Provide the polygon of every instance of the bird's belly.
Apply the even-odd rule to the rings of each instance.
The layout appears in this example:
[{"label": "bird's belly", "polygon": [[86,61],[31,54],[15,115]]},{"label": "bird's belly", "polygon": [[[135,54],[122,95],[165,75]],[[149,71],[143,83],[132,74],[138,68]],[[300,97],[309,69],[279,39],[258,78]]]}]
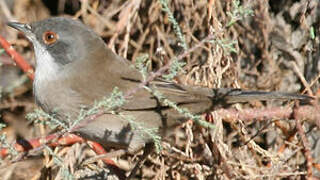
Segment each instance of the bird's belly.
[{"label": "bird's belly", "polygon": [[81,127],[75,131],[87,139],[96,141],[104,145],[119,148],[126,148],[130,152],[134,152],[144,146],[145,143],[152,141],[153,137],[151,136],[160,135],[158,131],[161,131],[162,124],[160,115],[153,111],[148,112],[144,111],[124,111],[119,115],[108,113],[101,116],[93,120],[85,121],[87,120],[81,121]]},{"label": "bird's belly", "polygon": [[55,114],[57,118],[61,120],[65,120],[65,118],[70,118],[74,119],[78,114],[82,106],[80,100],[76,94],[76,93],[72,92],[65,87],[61,85],[53,83],[44,83],[46,84],[42,84],[35,86],[34,87],[34,94],[37,105],[41,107],[45,112],[51,114]]}]

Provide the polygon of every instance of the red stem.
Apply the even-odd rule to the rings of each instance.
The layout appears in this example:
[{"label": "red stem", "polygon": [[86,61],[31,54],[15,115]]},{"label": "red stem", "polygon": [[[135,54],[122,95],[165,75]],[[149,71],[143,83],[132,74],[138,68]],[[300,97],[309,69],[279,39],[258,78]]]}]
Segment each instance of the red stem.
[{"label": "red stem", "polygon": [[7,53],[7,54],[11,56],[11,57],[20,68],[26,73],[27,73],[28,77],[32,80],[34,79],[34,73],[33,69],[21,55],[16,51],[14,49],[6,39],[0,35],[0,44]]}]

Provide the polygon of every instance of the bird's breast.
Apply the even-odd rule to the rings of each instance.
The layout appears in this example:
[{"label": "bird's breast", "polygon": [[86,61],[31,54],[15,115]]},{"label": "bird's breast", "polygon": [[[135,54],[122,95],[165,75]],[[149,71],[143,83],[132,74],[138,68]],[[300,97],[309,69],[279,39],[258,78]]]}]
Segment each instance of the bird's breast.
[{"label": "bird's breast", "polygon": [[38,81],[36,78],[33,85],[34,89],[34,94],[37,105],[41,107],[44,111],[50,114],[54,114],[58,115],[57,117],[65,118],[66,117],[76,117],[82,105],[81,99],[79,97],[76,92],[72,91],[67,85],[67,84],[60,81]]}]

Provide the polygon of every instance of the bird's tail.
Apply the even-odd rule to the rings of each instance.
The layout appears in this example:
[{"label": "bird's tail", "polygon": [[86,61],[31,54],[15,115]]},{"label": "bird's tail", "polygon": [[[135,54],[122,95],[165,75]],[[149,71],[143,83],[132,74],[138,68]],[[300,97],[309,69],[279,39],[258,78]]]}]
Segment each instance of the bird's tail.
[{"label": "bird's tail", "polygon": [[214,100],[223,101],[226,103],[249,102],[247,101],[258,100],[264,101],[269,100],[292,100],[309,101],[315,98],[312,97],[307,95],[302,95],[289,93],[277,92],[273,92],[253,91],[248,91],[239,89],[225,88],[219,88],[217,89],[213,89],[213,93],[212,97]]}]

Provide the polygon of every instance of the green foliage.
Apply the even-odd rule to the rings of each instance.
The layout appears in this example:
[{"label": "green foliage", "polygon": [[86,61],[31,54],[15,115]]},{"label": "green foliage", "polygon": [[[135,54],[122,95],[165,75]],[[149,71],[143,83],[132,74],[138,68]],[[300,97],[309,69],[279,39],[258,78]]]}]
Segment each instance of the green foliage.
[{"label": "green foliage", "polygon": [[5,51],[2,47],[0,50],[0,55],[2,55]]},{"label": "green foliage", "polygon": [[75,178],[63,162],[64,162],[64,160],[51,150],[51,148],[47,146],[44,146],[45,148],[53,158],[54,163],[61,168],[59,168],[59,173],[57,173],[62,175],[62,179],[68,180],[72,180],[75,179]]},{"label": "green foliage", "polygon": [[310,34],[310,38],[314,40],[315,38],[315,31],[313,26],[312,26],[309,31]]},{"label": "green foliage", "polygon": [[179,107],[176,103],[169,100],[160,92],[155,89],[150,89],[152,88],[145,87],[145,89],[146,89],[151,93],[161,102],[166,106],[168,106],[174,109],[178,112],[182,114],[187,118],[191,119],[196,123],[204,127],[210,128],[214,128],[214,125],[206,121],[202,120],[201,116],[192,114],[187,108],[183,108]]},{"label": "green foliage", "polygon": [[54,129],[58,127],[62,127],[64,129],[68,129],[69,127],[69,125],[65,123],[67,122],[62,121],[57,118],[56,118],[55,114],[51,114],[51,115],[47,113],[40,109],[35,109],[34,112],[28,113],[26,116],[26,117],[29,121],[33,121],[33,122],[42,124],[47,125],[52,129]]},{"label": "green foliage", "polygon": [[161,138],[158,133],[158,128],[146,128],[144,125],[144,124],[136,122],[134,117],[129,115],[124,115],[120,113],[119,112],[120,117],[125,120],[127,120],[133,129],[141,132],[139,135],[142,137],[146,136],[151,138],[153,141],[155,145],[156,151],[158,154],[162,149],[161,142]]},{"label": "green foliage", "polygon": [[[5,133],[1,133],[3,134],[0,134],[0,149],[3,148],[5,148],[9,150],[9,154],[13,156],[16,156],[18,153],[14,147],[7,141],[7,137]],[[5,129],[6,125],[2,123],[0,123],[0,132],[4,127]]]},{"label": "green foliage", "polygon": [[233,10],[232,8],[231,12],[227,12],[227,14],[230,18],[230,20],[227,24],[227,27],[229,27],[233,25],[236,22],[248,16],[252,16],[254,12],[250,8],[246,8],[241,5],[239,0],[233,0]]},{"label": "green foliage", "polygon": [[217,44],[223,48],[225,52],[229,53],[231,52],[236,53],[238,52],[236,48],[234,47],[238,42],[235,40],[231,41],[225,40],[219,40],[218,39]]},{"label": "green foliage", "polygon": [[122,106],[126,101],[121,91],[119,91],[119,88],[115,87],[114,88],[111,94],[110,93],[110,97],[105,97],[101,100],[94,103],[93,107],[92,107],[89,109],[82,108],[80,112],[79,113],[78,117],[73,123],[71,127],[71,130],[74,126],[75,128],[80,122],[84,120],[88,117],[95,114],[100,113],[98,112],[102,111],[106,112],[109,111],[113,112],[116,109]]},{"label": "green foliage", "polygon": [[[108,111],[111,110],[115,109],[122,106],[125,102],[125,99],[122,92],[116,87],[115,87],[113,91],[110,96],[111,97],[105,97],[101,100],[97,102],[94,103],[93,107],[89,108],[90,109],[83,108],[81,109],[77,118],[75,121],[68,118],[64,121],[61,120],[56,117],[55,113],[49,114],[40,109],[36,109],[34,112],[27,114],[26,118],[31,121],[33,121],[36,123],[40,123],[48,126],[53,129],[60,127],[64,130],[68,132],[72,131],[72,128],[76,127],[80,122],[81,121],[85,120],[87,117],[95,114],[102,110]],[[41,119],[45,119],[46,120],[41,120]],[[57,109],[56,112],[58,111]]]},{"label": "green foliage", "polygon": [[159,0],[159,1],[162,6],[162,10],[166,13],[168,14],[169,23],[170,22],[171,22],[173,26],[174,30],[175,33],[178,39],[180,44],[178,45],[182,46],[185,51],[189,48],[188,47],[186,43],[185,39],[182,33],[178,23],[174,17],[169,7],[168,6],[168,1],[166,0]]},{"label": "green foliage", "polygon": [[[0,54],[1,56],[4,52],[5,54],[5,50],[1,48],[0,50]],[[4,65],[2,64],[4,63],[0,62],[0,66]]]},{"label": "green foliage", "polygon": [[235,46],[238,42],[235,40],[231,41],[229,40],[220,39],[216,40],[213,40],[207,41],[213,44],[215,44],[221,47],[226,54],[230,54],[231,52],[236,53],[238,52],[236,48],[235,47]]},{"label": "green foliage", "polygon": [[135,62],[135,67],[141,74],[143,78],[143,81],[146,81],[148,74],[148,68],[151,64],[151,60],[149,58],[148,54],[144,54],[138,57],[137,58]]},{"label": "green foliage", "polygon": [[171,80],[180,72],[184,72],[183,68],[186,63],[182,61],[176,60],[178,59],[173,59],[171,63],[171,65],[168,71],[169,71],[169,73],[161,76],[163,77],[163,78],[167,80]]}]

